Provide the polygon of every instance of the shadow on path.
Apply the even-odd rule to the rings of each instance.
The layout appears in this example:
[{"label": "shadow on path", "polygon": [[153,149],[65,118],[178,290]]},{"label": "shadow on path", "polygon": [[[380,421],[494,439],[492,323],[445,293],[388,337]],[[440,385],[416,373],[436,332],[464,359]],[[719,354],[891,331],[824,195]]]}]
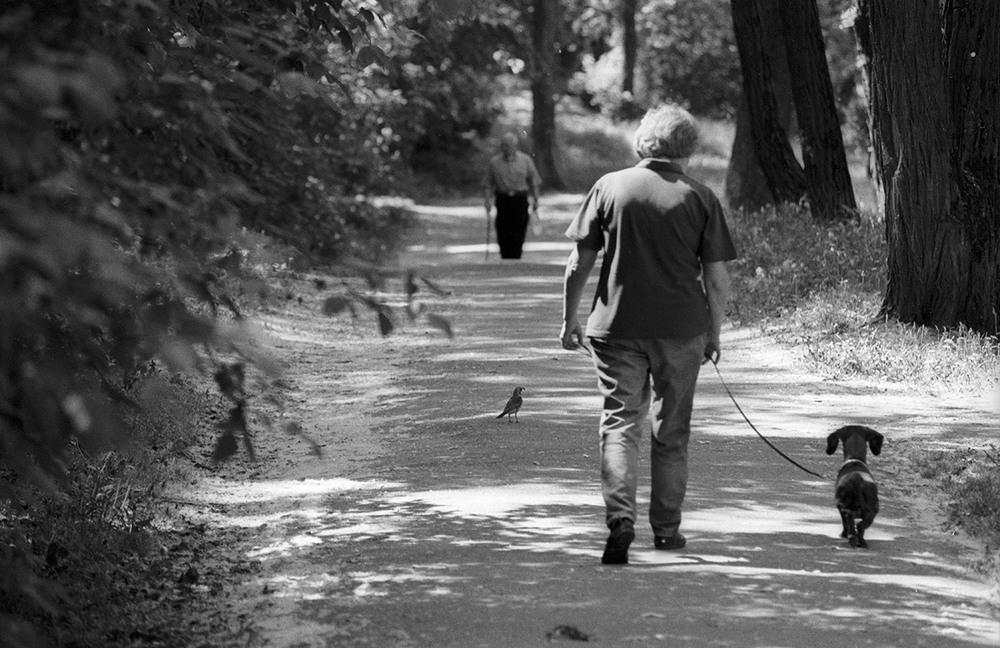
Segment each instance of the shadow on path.
[{"label": "shadow on path", "polygon": [[[303,460],[252,484],[234,484],[230,500],[221,488],[212,497],[229,502],[229,523],[256,533],[251,554],[263,564],[258,585],[270,596],[258,618],[263,646],[542,646],[555,626],[573,625],[604,646],[836,647],[851,646],[997,646],[1000,642],[994,590],[961,567],[976,550],[944,532],[916,479],[893,468],[894,442],[961,443],[982,441],[991,413],[980,398],[936,397],[823,381],[801,370],[790,355],[747,330],[726,330],[721,370],[757,427],[803,464],[832,476],[839,461],[824,454],[826,434],[842,424],[859,421],[882,430],[888,443],[871,465],[883,494],[882,512],[869,532],[870,550],[851,550],[842,538],[830,480],[813,478],[781,460],[753,435],[729,401],[713,372],[703,370],[696,403],[689,491],[682,528],[690,542],[682,552],[654,552],[649,528],[639,523],[630,566],[605,568],[598,562],[606,533],[598,481],[596,425],[600,404],[589,358],[558,348],[563,260],[570,249],[559,237],[572,208],[550,205],[544,230],[519,262],[483,261],[481,207],[419,208],[426,230],[406,255],[405,264],[431,273],[455,294],[436,303],[456,325],[455,341],[420,335],[392,341],[383,366],[341,367],[336,385],[300,382],[298,395],[309,434],[329,440],[325,458]],[[329,345],[331,322],[292,311],[269,318],[276,345],[296,350],[291,375],[322,377],[331,357],[350,357],[351,340]],[[514,385],[526,387],[519,424],[495,419]],[[343,403],[344,387],[355,400]]]}]

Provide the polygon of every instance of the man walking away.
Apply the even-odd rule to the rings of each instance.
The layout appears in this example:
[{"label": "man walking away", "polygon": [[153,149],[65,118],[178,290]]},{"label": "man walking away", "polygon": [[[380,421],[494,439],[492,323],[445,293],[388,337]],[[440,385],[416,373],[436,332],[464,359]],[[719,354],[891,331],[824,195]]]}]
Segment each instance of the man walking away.
[{"label": "man walking away", "polygon": [[529,219],[529,196],[531,201],[531,211],[537,220],[538,198],[541,181],[537,170],[531,158],[517,150],[517,138],[512,134],[505,134],[501,140],[499,153],[490,159],[483,181],[485,195],[484,203],[488,219],[491,214],[491,205],[495,203],[496,209],[495,224],[501,259],[520,259]]},{"label": "man walking away", "polygon": [[682,108],[668,105],[649,110],[635,132],[635,150],[642,159],[635,167],[607,174],[595,183],[566,234],[577,243],[566,264],[561,342],[565,349],[578,349],[585,335],[576,316],[583,288],[601,250],[605,253],[587,330],[604,405],[600,423],[601,479],[609,534],[602,559],[603,564],[627,564],[628,549],[635,536],[638,445],[651,408],[652,412],[650,521],[656,549],[667,550],[684,548],[686,540],[679,530],[688,477],[688,445],[694,392],[700,365],[707,359],[717,362],[720,356],[720,330],[729,296],[729,277],[723,262],[737,257],[719,201],[710,189],[685,175],[685,167],[698,143],[698,129],[694,118]]}]

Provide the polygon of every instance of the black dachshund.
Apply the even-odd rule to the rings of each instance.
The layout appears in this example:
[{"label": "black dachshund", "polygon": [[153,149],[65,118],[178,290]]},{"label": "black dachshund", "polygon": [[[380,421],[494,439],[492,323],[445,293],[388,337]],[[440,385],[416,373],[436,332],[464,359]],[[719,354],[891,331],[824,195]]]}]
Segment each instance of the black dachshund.
[{"label": "black dachshund", "polygon": [[[835,488],[836,503],[842,519],[843,529],[841,536],[847,538],[852,547],[868,548],[863,533],[873,522],[879,510],[878,490],[877,485],[866,464],[868,446],[874,455],[879,456],[884,439],[883,435],[870,428],[856,425],[849,425],[841,428],[830,434],[827,440],[827,454],[833,454],[836,450],[839,442],[843,444],[844,463],[838,473]],[[855,519],[861,520],[855,525]]]}]

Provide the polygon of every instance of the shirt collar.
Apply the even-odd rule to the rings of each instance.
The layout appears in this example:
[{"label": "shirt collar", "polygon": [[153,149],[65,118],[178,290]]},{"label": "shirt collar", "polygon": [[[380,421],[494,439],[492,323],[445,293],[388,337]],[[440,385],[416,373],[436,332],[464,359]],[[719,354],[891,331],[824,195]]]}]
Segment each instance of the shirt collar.
[{"label": "shirt collar", "polygon": [[636,166],[649,169],[657,172],[666,171],[679,174],[683,174],[681,167],[677,164],[670,160],[661,158],[643,158]]}]

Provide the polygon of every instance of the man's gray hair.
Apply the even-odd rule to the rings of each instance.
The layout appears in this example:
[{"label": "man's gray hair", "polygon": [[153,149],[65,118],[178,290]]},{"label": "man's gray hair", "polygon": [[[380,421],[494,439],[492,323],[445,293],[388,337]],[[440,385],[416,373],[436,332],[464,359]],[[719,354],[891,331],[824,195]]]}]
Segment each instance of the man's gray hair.
[{"label": "man's gray hair", "polygon": [[689,112],[676,105],[666,104],[649,110],[642,119],[634,135],[634,148],[640,158],[687,158],[693,154],[699,142],[699,130],[697,122]]}]

